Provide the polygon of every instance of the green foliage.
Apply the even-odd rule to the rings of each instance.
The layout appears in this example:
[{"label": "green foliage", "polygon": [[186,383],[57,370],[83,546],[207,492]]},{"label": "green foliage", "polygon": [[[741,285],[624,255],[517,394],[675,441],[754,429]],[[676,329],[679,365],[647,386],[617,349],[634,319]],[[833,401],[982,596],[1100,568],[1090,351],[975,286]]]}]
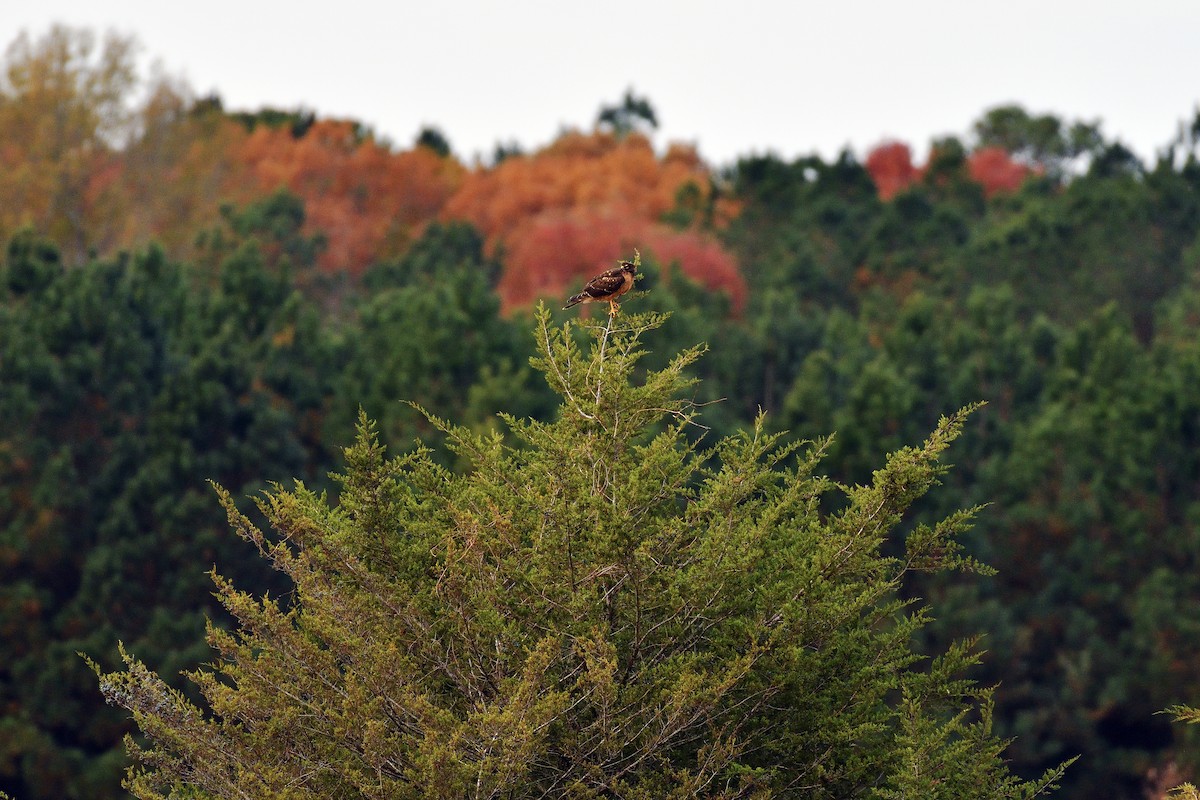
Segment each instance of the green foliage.
[{"label": "green foliage", "polygon": [[[961,431],[966,411],[944,419],[922,446],[901,448],[863,485],[838,487],[814,473],[825,444],[785,445],[758,422],[704,450],[684,433],[699,422],[685,370],[700,354],[691,348],[634,382],[643,336],[663,324],[662,314],[632,315],[585,326],[593,341],[585,352],[569,325],[552,329],[545,309],[538,314],[536,365],[562,402],[551,422],[504,417],[519,445],[429,416],[455,454],[470,465],[461,475],[445,471],[424,448],[390,459],[364,414],[346,458],[338,505],[299,482],[291,492],[277,487],[256,503],[278,535],[265,535],[219,490],[231,525],[294,583],[288,602],[244,592],[214,573],[219,598],[239,624],[235,633],[209,625],[208,640],[220,657],[207,669],[189,673],[212,710],[206,713],[127,653],[125,672],[98,672],[106,699],[130,710],[148,743],[128,742],[137,760],[127,786],[137,797],[768,797],[1031,797],[1045,790],[1061,770],[1028,784],[1009,774],[991,729],[991,694],[962,676],[979,659],[972,642],[961,642],[928,663],[910,648],[929,611],[896,595],[907,573],[980,568],[961,554],[957,538],[974,514],[966,511],[897,539],[903,514],[945,473],[940,454]],[[835,489],[842,499],[835,511],[820,510]]]},{"label": "green foliage", "polygon": [[991,109],[975,124],[974,131],[981,146],[999,146],[1014,156],[1048,170],[1060,178],[1068,162],[1084,154],[1096,152],[1104,148],[1099,123],[1074,122],[1069,127],[1059,118],[1051,114],[1031,115],[1021,106],[1007,105]]},{"label": "green foliage", "polygon": [[[770,383],[742,381],[740,398],[773,410],[774,423],[808,437],[839,431],[826,459],[833,475],[844,481],[864,481],[883,453],[922,434],[938,417],[981,397],[990,404],[973,418],[959,469],[950,475],[952,506],[931,497],[918,506],[918,521],[947,515],[955,504],[992,503],[978,526],[963,537],[969,552],[998,568],[998,579],[981,583],[930,576],[911,581],[904,591],[936,600],[943,625],[924,631],[933,652],[978,630],[987,630],[990,656],[975,675],[998,684],[995,724],[1001,735],[1017,737],[1007,755],[1026,778],[1079,753],[1083,760],[1064,777],[1064,797],[1143,797],[1172,760],[1189,776],[1200,766],[1199,737],[1174,732],[1154,710],[1193,696],[1200,679],[1200,632],[1187,610],[1200,601],[1196,578],[1200,425],[1194,387],[1200,384],[1199,317],[1195,285],[1200,193],[1194,160],[1164,158],[1147,170],[1112,143],[1092,141],[1072,150],[1068,125],[1058,125],[1059,144],[1042,142],[1042,158],[1062,164],[1011,194],[984,198],[970,179],[963,142],[940,142],[921,181],[886,204],[857,193],[851,171],[804,158],[788,164],[768,158],[739,163],[737,194],[747,205],[728,233],[751,281],[746,326],[767,331],[739,360],[774,366]],[[775,360],[768,336],[785,343],[796,356]],[[1068,175],[1070,162],[1091,161],[1087,174]],[[1004,144],[1024,159],[1019,137]]]},{"label": "green foliage", "polygon": [[[271,128],[288,128],[293,138],[301,139],[317,119],[313,111],[300,108],[292,110],[264,107],[252,112],[229,112],[228,116],[241,124],[250,131],[261,125]],[[197,107],[214,108],[219,111],[223,108],[219,96],[213,95],[197,104]]]},{"label": "green foliage", "polygon": [[217,561],[246,588],[270,588],[277,580],[223,528],[221,515],[204,498],[203,481],[212,478],[242,494],[287,476],[302,476],[311,485],[323,485],[336,456],[324,443],[349,436],[360,403],[381,419],[388,439],[405,446],[419,433],[441,435],[399,397],[444,407],[483,431],[495,426],[494,409],[537,415],[546,414],[548,390],[539,385],[491,290],[498,268],[482,256],[480,238],[469,228],[433,226],[400,263],[381,266],[367,277],[369,299],[348,294],[342,307],[356,312],[340,323],[327,293],[318,308],[296,289],[313,290],[317,239],[302,235],[303,207],[284,192],[254,206],[226,213],[226,226],[206,234],[203,264],[179,266],[154,250],[65,270],[56,250],[28,232],[12,240],[0,278],[0,410],[7,422],[0,437],[0,624],[7,644],[0,656],[0,788],[22,798],[112,798],[120,790],[122,718],[99,703],[74,652],[85,649],[107,664],[115,663],[117,637],[174,673],[204,657],[200,620],[215,609],[201,565]]},{"label": "green foliage", "polygon": [[[1173,717],[1174,721],[1192,725],[1200,724],[1200,709],[1189,706],[1177,704],[1166,709],[1165,713]],[[1186,782],[1172,788],[1167,797],[1173,798],[1181,798],[1181,800],[1200,800],[1200,789],[1191,783]]]},{"label": "green foliage", "polygon": [[[690,364],[686,374],[697,380],[691,400],[705,407],[704,428],[694,427],[694,435],[706,430],[721,434],[734,432],[754,418],[758,408],[745,406],[738,398],[716,393],[736,384],[740,374],[756,374],[757,365],[744,361],[744,354],[755,346],[745,325],[730,316],[730,301],[726,294],[709,291],[684,275],[677,262],[663,267],[651,253],[644,263],[638,253],[635,260],[639,268],[636,296],[652,293],[654,305],[658,311],[671,317],[671,325],[650,330],[645,338],[646,356],[640,363],[642,369],[660,369],[667,366],[674,355],[698,342],[720,346],[707,349],[705,357]],[[577,338],[583,332],[576,327]]]},{"label": "green foliage", "polygon": [[441,157],[447,157],[451,155],[452,150],[449,141],[441,131],[435,127],[423,127],[416,138],[415,142],[415,146],[428,148]]},{"label": "green foliage", "polygon": [[199,265],[206,267],[216,274],[225,262],[262,261],[277,285],[290,287],[293,283],[313,298],[328,306],[335,305],[337,297],[329,297],[338,278],[319,273],[316,269],[317,258],[326,247],[326,237],[321,232],[309,237],[301,232],[306,216],[303,200],[286,189],[282,189],[241,209],[228,204],[221,206],[222,225],[197,235],[197,244],[200,251]]},{"label": "green foliage", "polygon": [[634,95],[631,89],[627,89],[620,103],[616,105],[603,105],[598,113],[596,121],[597,128],[606,128],[611,130],[619,137],[625,136],[642,128],[657,129],[658,125],[657,116],[648,98]]},{"label": "green foliage", "polygon": [[409,402],[440,409],[476,429],[495,428],[497,411],[541,416],[551,404],[526,362],[529,355],[514,323],[500,318],[500,302],[493,290],[500,266],[484,256],[482,239],[472,228],[462,223],[432,226],[399,262],[377,265],[363,277],[366,293],[354,309],[353,325],[348,328],[328,427],[345,441],[351,435],[360,406],[379,424],[383,440],[395,447],[408,448],[417,434],[435,444],[442,436]]},{"label": "green foliage", "polygon": [[267,273],[253,249],[240,249],[222,265],[214,287],[202,287],[158,249],[66,272],[53,250],[27,237],[13,241],[0,281],[6,288],[0,325],[0,414],[6,421],[0,441],[0,618],[6,644],[0,659],[0,703],[5,710],[0,777],[24,797],[113,797],[122,764],[117,741],[124,726],[119,716],[97,703],[73,652],[84,649],[109,663],[116,660],[113,638],[122,638],[158,660],[181,667],[201,656],[194,629],[214,607],[200,565],[219,559],[250,585],[271,586],[270,572],[244,558],[203,495],[202,482],[211,477],[248,492],[267,479],[296,475],[319,479],[328,460],[310,416],[323,403],[326,355],[312,314],[283,280]]}]

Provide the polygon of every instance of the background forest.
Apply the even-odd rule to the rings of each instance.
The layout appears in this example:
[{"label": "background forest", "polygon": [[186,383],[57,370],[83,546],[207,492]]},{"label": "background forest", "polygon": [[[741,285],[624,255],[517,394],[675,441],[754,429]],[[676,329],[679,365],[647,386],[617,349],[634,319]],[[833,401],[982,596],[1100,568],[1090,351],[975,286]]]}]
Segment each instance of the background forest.
[{"label": "background forest", "polygon": [[427,128],[411,146],[384,142],[353,120],[321,119],[300,109],[235,112],[166,80],[141,93],[129,41],[60,28],[9,47],[0,93],[0,561],[0,789],[22,799],[119,797],[126,715],[105,706],[80,651],[115,669],[118,638],[164,677],[208,659],[203,619],[222,620],[206,570],[215,564],[244,589],[279,590],[278,579],[232,531],[206,480],[219,481],[238,499],[293,477],[326,489],[362,407],[395,452],[441,435],[402,399],[479,430],[494,425],[498,410],[535,418],[550,412],[551,393],[529,366],[535,300],[560,300],[588,276],[639,248],[646,276],[631,304],[675,315],[652,339],[651,368],[698,341],[712,350],[693,367],[714,437],[748,425],[762,408],[769,427],[799,439],[837,433],[824,465],[836,481],[863,482],[887,452],[921,440],[943,414],[986,400],[950,453],[956,468],[919,509],[931,519],[980,502],[989,504],[966,539],[972,554],[1000,570],[995,578],[930,578],[908,591],[938,601],[930,649],[981,630],[988,653],[973,678],[997,684],[996,724],[1018,773],[1031,777],[1077,754],[1059,797],[1151,797],[1200,771],[1200,739],[1156,712],[1200,694],[1200,115],[1146,164],[1092,123],[1007,106],[990,109],[963,136],[937,141],[919,164],[903,142],[829,160],[753,155],[716,169],[685,145],[654,146],[655,108],[632,94],[600,109],[591,131],[567,131],[535,153],[499,145],[489,163],[463,163],[440,131]]}]

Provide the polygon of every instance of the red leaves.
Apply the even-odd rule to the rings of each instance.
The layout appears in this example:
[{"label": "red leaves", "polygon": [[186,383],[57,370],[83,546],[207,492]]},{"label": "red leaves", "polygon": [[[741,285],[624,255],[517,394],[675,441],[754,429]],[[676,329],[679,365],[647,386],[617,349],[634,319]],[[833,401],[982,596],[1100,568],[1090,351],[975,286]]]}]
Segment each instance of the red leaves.
[{"label": "red leaves", "polygon": [[889,200],[899,192],[918,180],[922,172],[913,165],[911,150],[908,145],[900,142],[886,142],[872,149],[867,157],[864,165],[876,185],[879,196],[882,200]]},{"label": "red leaves", "polygon": [[997,146],[978,148],[967,158],[967,168],[971,178],[982,186],[985,194],[990,197],[998,193],[1015,191],[1025,179],[1035,171],[1024,164],[1014,161],[1007,151]]},{"label": "red leaves", "polygon": [[[870,151],[864,165],[876,186],[880,199],[887,201],[897,194],[923,178],[927,167],[917,167],[913,164],[911,150],[908,145],[898,142],[885,142]],[[967,156],[966,168],[969,178],[981,186],[986,196],[990,197],[999,193],[1014,192],[1029,175],[1034,174],[1035,170],[1013,159],[1007,151],[997,145],[977,149]]]},{"label": "red leaves", "polygon": [[506,268],[498,287],[503,307],[510,308],[531,303],[540,297],[565,295],[579,283],[609,267],[638,241],[630,221],[582,210],[570,211],[554,210],[534,216],[505,251]]},{"label": "red leaves", "polygon": [[739,313],[744,306],[746,295],[746,286],[735,260],[715,239],[694,230],[678,232],[660,228],[645,236],[646,247],[664,267],[678,261],[685,275],[711,290],[726,292],[731,299],[734,313]]},{"label": "red leaves", "polygon": [[684,274],[709,289],[729,293],[735,312],[744,306],[746,288],[735,261],[712,237],[696,230],[678,231],[664,225],[628,216],[608,215],[582,210],[539,214],[505,252],[506,270],[500,281],[499,290],[503,306],[509,308],[527,305],[542,297],[558,297],[567,295],[586,279],[612,266],[615,261],[628,256],[635,247],[665,266],[678,262]]}]

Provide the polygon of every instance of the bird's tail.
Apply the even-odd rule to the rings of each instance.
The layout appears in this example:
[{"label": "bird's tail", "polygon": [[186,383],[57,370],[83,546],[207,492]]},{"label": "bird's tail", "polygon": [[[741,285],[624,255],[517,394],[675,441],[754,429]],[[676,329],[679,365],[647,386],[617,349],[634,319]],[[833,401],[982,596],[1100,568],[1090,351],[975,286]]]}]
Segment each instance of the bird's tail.
[{"label": "bird's tail", "polygon": [[567,302],[567,303],[562,309],[565,310],[584,301],[587,297],[587,293],[581,293],[570,297]]}]

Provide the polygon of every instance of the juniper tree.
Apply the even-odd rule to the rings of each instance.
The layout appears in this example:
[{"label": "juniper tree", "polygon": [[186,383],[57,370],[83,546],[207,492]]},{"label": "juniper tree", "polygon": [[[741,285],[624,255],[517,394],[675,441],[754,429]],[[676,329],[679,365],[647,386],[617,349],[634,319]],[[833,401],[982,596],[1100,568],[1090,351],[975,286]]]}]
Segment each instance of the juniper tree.
[{"label": "juniper tree", "polygon": [[[1182,704],[1176,704],[1161,712],[1171,716],[1175,722],[1180,722],[1190,725],[1200,724],[1200,708],[1190,706]],[[1200,800],[1200,789],[1190,782],[1185,782],[1177,786],[1171,788],[1164,796],[1168,798],[1177,798],[1181,800]],[[1164,769],[1167,777],[1175,777],[1178,773],[1172,775],[1172,771]]]},{"label": "juniper tree", "polygon": [[231,525],[294,583],[289,597],[252,597],[213,572],[219,597],[236,622],[234,631],[208,625],[215,661],[190,674],[207,705],[196,706],[129,654],[125,671],[99,675],[106,699],[130,711],[144,738],[127,742],[135,760],[126,785],[137,797],[438,798],[1032,797],[1048,789],[1062,768],[1029,783],[1012,776],[1001,758],[1005,744],[990,732],[991,693],[963,677],[979,656],[970,640],[928,660],[913,650],[913,634],[930,621],[929,610],[898,593],[907,573],[925,570],[987,570],[962,553],[956,538],[975,513],[963,510],[932,526],[904,527],[905,509],[939,481],[942,453],[960,431],[965,412],[943,419],[925,443],[893,452],[868,485],[838,486],[817,473],[825,440],[792,445],[757,421],[745,432],[705,445],[687,371],[702,349],[686,350],[657,372],[640,368],[644,337],[666,319],[653,312],[582,324],[592,341],[582,348],[575,325],[552,326],[549,311],[538,309],[535,364],[562,400],[552,422],[504,417],[510,435],[478,433],[429,414],[464,470],[451,473],[426,449],[389,457],[365,415],[347,457],[337,502],[302,485],[272,490],[256,501],[274,532],[257,529],[219,487]]}]

